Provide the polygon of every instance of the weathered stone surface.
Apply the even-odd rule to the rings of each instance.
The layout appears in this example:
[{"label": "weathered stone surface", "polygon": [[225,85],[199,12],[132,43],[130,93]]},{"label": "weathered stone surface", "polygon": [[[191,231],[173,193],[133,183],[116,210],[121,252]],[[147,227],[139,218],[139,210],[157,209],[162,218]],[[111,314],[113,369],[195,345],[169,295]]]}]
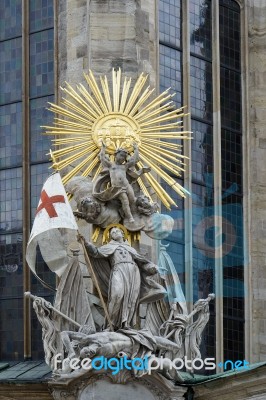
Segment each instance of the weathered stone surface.
[{"label": "weathered stone surface", "polygon": [[84,389],[79,398],[81,400],[100,400],[104,399],[106,393],[108,393],[108,399],[111,400],[123,399],[125,398],[128,400],[134,400],[137,398],[145,398],[145,400],[154,400],[156,399],[152,393],[142,385],[133,383],[133,384],[122,385],[108,382],[103,380],[95,383],[92,387],[88,387]]},{"label": "weathered stone surface", "polygon": [[265,364],[250,371],[246,370],[242,372],[231,374],[229,373],[223,377],[217,378],[193,387],[194,392],[194,400],[206,400],[210,399],[233,400],[264,400],[265,398],[266,387],[265,376]]},{"label": "weathered stone surface", "polygon": [[157,85],[155,72],[157,67],[155,21],[155,5],[153,1],[140,1],[124,0],[120,1],[108,0],[69,0],[65,1],[59,0],[58,26],[59,58],[59,85],[64,85],[65,80],[71,83],[84,82],[83,72],[87,72],[90,67],[96,75],[110,73],[112,69],[120,67],[124,73],[130,75],[134,79],[143,71],[151,74],[150,80],[153,85]]},{"label": "weathered stone surface", "polygon": [[249,213],[251,231],[246,234],[250,236],[250,248],[251,274],[252,278],[251,287],[251,293],[249,293],[249,299],[252,303],[251,327],[252,333],[251,353],[253,357],[252,362],[266,359],[266,349],[263,336],[263,329],[265,337],[265,320],[266,316],[265,312],[266,306],[265,290],[266,268],[266,244],[265,225],[266,215],[265,211],[266,207],[266,171],[265,152],[266,144],[265,140],[266,100],[265,94],[266,90],[265,70],[266,68],[266,51],[265,47],[266,33],[266,5],[264,1],[249,0],[248,5],[249,37],[249,76],[250,136],[248,145],[250,158],[248,168],[250,180],[250,186],[247,190],[246,196],[250,198],[249,210],[245,210]]},{"label": "weathered stone surface", "polygon": [[136,379],[127,371],[120,372],[116,376],[109,373],[104,373],[100,370],[98,374],[89,372],[74,378],[67,378],[62,381],[50,382],[49,386],[53,394],[54,400],[62,400],[66,398],[70,400],[103,400],[107,398],[111,400],[115,399],[120,400],[128,399],[129,400],[137,399],[154,400],[183,400],[187,389],[186,387],[176,386],[171,381],[164,378],[157,374],[152,375],[141,379]]}]

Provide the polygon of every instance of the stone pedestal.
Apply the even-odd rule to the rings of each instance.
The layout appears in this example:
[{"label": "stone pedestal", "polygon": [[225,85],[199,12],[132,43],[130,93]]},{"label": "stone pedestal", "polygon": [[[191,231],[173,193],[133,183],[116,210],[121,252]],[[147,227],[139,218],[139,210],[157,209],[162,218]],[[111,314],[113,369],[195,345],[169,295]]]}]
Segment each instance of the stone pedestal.
[{"label": "stone pedestal", "polygon": [[89,371],[84,373],[74,373],[58,380],[49,382],[50,389],[55,400],[126,400],[184,400],[184,395],[187,391],[187,387],[175,386],[173,382],[156,373],[138,378],[133,377],[128,371],[123,371],[116,375],[104,372],[93,372]]}]

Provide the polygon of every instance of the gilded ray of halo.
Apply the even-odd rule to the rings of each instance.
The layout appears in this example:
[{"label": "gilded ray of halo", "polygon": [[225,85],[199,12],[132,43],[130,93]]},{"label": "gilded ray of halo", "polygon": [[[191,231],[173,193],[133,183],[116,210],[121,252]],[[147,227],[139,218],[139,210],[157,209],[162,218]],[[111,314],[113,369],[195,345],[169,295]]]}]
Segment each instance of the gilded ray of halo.
[{"label": "gilded ray of halo", "polygon": [[142,73],[138,78],[133,86],[131,78],[126,77],[122,78],[121,70],[112,70],[112,81],[110,85],[106,76],[100,78],[99,85],[91,70],[88,74],[84,74],[88,87],[81,84],[74,87],[67,83],[65,88],[61,88],[65,96],[62,100],[60,105],[50,103],[50,110],[55,113],[54,126],[44,126],[46,130],[45,134],[56,136],[52,141],[55,150],[50,155],[55,168],[63,171],[63,180],[64,184],[77,174],[85,176],[92,175],[94,181],[101,171],[99,157],[102,141],[106,145],[109,156],[113,161],[115,150],[119,147],[124,147],[132,156],[134,142],[138,145],[140,157],[137,167],[139,171],[145,164],[151,168],[151,172],[146,173],[137,180],[141,190],[146,195],[151,198],[145,182],[149,184],[165,206],[170,209],[176,203],[162,186],[155,176],[156,175],[182,197],[185,197],[188,192],[175,180],[183,174],[186,157],[182,153],[182,141],[191,139],[191,132],[183,131],[182,120],[186,115],[182,106],[176,110],[172,99],[174,95],[169,92],[170,88],[156,97],[152,96],[155,90],[146,85],[148,76]]}]

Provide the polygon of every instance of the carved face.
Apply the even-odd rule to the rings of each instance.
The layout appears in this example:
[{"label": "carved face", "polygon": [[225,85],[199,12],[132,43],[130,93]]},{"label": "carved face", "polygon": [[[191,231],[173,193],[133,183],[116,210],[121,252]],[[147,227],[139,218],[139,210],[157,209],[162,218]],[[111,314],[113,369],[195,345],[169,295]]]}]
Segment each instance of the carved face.
[{"label": "carved face", "polygon": [[124,234],[122,230],[118,228],[112,228],[110,232],[110,235],[113,240],[117,240],[122,239],[124,238]]},{"label": "carved face", "polygon": [[137,198],[137,203],[136,201],[137,206],[139,206],[143,207],[148,208],[152,207],[152,205],[148,197],[143,195]]},{"label": "carved face", "polygon": [[118,151],[115,156],[115,161],[117,164],[121,164],[126,161],[127,153],[127,152],[120,150],[122,151]]},{"label": "carved face", "polygon": [[92,218],[97,218],[101,211],[101,205],[95,200],[89,197],[85,197],[87,198],[82,199],[80,203],[79,211],[80,211],[86,214],[86,216]]}]

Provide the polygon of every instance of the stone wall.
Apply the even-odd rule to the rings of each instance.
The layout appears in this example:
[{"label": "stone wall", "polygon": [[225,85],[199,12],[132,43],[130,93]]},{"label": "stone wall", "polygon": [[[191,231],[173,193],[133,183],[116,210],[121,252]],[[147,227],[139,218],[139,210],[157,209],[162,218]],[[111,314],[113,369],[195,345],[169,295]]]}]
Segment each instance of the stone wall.
[{"label": "stone wall", "polygon": [[248,29],[249,79],[249,136],[247,145],[249,149],[248,159],[243,158],[249,172],[250,183],[246,194],[249,198],[250,202],[250,255],[251,275],[250,300],[252,300],[251,317],[251,354],[253,362],[266,360],[266,135],[265,131],[266,119],[266,2],[262,0],[249,0],[248,5]]},{"label": "stone wall", "polygon": [[193,400],[207,400],[211,399],[228,400],[266,400],[266,379],[265,381],[266,368],[264,364],[252,370],[240,371],[232,373],[228,373],[223,376],[218,377],[208,382],[198,384],[193,386],[194,395]]},{"label": "stone wall", "polygon": [[112,68],[121,68],[123,73],[136,78],[142,71],[150,74],[153,87],[156,83],[157,59],[156,20],[156,7],[157,1],[147,0],[123,0],[119,1],[113,0],[60,0],[58,12],[59,80],[59,85],[64,85],[64,81],[71,83],[84,82],[83,73],[90,69],[97,75],[110,75]]}]

